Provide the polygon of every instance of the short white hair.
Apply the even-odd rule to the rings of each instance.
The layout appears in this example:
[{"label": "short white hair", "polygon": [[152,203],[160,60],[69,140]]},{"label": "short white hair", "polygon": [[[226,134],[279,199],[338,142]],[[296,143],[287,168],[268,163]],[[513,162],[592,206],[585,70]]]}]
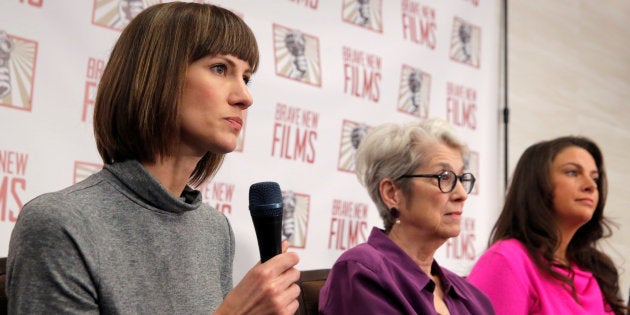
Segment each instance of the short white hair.
[{"label": "short white hair", "polygon": [[[356,174],[361,184],[365,186],[371,198],[374,202],[384,223],[385,230],[389,231],[394,221],[388,208],[383,201],[380,194],[379,185],[383,179],[388,178],[395,180],[401,176],[412,172],[427,162],[428,153],[426,149],[430,144],[441,143],[459,150],[463,158],[468,152],[468,147],[457,135],[449,123],[442,118],[432,118],[427,120],[401,124],[397,123],[387,123],[371,128],[360,144],[355,155]],[[405,180],[400,187],[405,191],[409,190]]]}]

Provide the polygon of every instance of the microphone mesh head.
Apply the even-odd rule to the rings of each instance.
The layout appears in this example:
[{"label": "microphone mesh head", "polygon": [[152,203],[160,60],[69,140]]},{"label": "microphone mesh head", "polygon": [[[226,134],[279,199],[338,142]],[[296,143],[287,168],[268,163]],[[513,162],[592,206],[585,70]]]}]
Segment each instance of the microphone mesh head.
[{"label": "microphone mesh head", "polygon": [[252,214],[267,216],[273,216],[282,215],[282,206],[283,200],[280,186],[275,182],[259,182],[261,183],[256,183],[250,186],[249,195],[249,207]]}]

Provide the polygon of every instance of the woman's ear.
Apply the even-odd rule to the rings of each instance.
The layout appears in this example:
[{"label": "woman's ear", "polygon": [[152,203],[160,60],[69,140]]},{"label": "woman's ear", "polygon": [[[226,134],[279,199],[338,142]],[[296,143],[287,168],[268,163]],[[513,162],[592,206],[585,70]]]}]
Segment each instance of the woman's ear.
[{"label": "woman's ear", "polygon": [[385,178],[380,181],[379,186],[379,192],[383,201],[388,208],[397,207],[399,206],[399,188],[395,184],[393,180],[389,178]]}]

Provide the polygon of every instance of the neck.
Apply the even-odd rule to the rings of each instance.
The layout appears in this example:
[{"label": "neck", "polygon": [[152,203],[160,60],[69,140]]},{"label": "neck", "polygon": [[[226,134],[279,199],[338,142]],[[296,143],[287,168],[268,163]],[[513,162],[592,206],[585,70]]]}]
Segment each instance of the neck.
[{"label": "neck", "polygon": [[142,164],[148,172],[158,180],[162,186],[174,196],[180,197],[199,159],[172,158],[172,157],[161,158],[157,157],[155,162],[150,163],[146,162],[142,162]]},{"label": "neck", "polygon": [[410,234],[400,225],[396,225],[390,232],[388,236],[395,243],[409,256],[410,256],[427,275],[431,277],[431,267],[434,259],[434,255],[438,248],[443,244],[445,240],[428,237],[426,235]]},{"label": "neck", "polygon": [[559,242],[558,247],[554,253],[554,259],[568,266],[569,262],[566,256],[566,252],[569,244],[578,229],[561,229],[558,239]]}]

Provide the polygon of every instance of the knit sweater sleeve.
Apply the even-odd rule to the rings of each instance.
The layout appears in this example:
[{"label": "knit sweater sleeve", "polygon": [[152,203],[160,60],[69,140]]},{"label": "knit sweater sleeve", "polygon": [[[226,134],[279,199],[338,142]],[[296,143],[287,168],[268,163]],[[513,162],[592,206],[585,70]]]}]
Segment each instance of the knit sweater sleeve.
[{"label": "knit sweater sleeve", "polygon": [[9,313],[24,314],[40,313],[59,314],[89,313],[98,314],[99,310],[96,300],[96,290],[94,281],[98,281],[90,271],[86,259],[93,259],[96,255],[92,253],[82,252],[81,248],[89,248],[93,246],[82,246],[81,242],[90,241],[89,232],[84,229],[79,217],[70,212],[58,211],[54,204],[60,204],[45,197],[36,199],[25,206],[19,217],[11,237],[8,262],[7,291],[9,303]]}]

